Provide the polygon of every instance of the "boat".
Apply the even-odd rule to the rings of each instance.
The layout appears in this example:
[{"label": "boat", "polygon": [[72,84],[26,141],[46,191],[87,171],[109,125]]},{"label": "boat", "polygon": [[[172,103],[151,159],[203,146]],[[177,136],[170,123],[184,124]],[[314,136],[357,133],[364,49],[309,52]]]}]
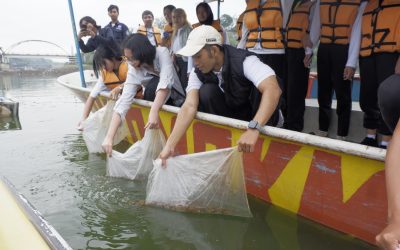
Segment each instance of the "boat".
[{"label": "boat", "polygon": [[[267,126],[264,133],[260,134],[254,152],[244,154],[244,167],[246,187],[248,194],[262,200],[324,225],[355,237],[375,245],[375,236],[386,226],[387,210],[387,202],[385,186],[384,161],[386,150],[338,140]],[[247,122],[215,115],[198,112],[195,119],[176,148],[177,154],[185,154],[235,146],[241,134],[247,127]],[[130,132],[127,140],[132,143],[143,138],[151,102],[135,99],[126,116],[126,122]],[[89,88],[80,87],[80,73],[71,73],[58,78],[59,83],[70,90],[84,103],[90,92]],[[175,122],[179,108],[165,105],[160,113],[161,128],[165,135],[169,137]],[[104,106],[109,98],[108,93],[102,93],[96,101],[93,109],[96,110]],[[93,72],[85,70],[84,74],[89,86],[96,81]]]},{"label": "boat", "polygon": [[0,243],[0,249],[4,250],[27,249],[46,250],[44,249],[65,250],[73,250],[64,239],[60,235],[41,215],[38,210],[34,208],[24,196],[17,191],[10,181],[5,178],[0,176],[0,222],[0,234],[1,238]]},{"label": "boat", "polygon": [[0,118],[5,117],[18,117],[19,113],[19,103],[17,100],[10,96],[6,93],[4,91],[0,90]]}]

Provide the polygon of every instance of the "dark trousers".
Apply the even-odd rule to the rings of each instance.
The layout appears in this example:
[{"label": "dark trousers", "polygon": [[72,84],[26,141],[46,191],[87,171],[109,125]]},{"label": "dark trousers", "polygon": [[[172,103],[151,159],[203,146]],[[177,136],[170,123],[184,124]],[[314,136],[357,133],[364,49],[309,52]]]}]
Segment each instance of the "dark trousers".
[{"label": "dark trousers", "polygon": [[351,97],[352,81],[348,80],[343,80],[343,75],[348,57],[348,45],[326,44],[320,44],[319,47],[317,57],[318,85],[319,120],[319,129],[322,131],[328,131],[330,123],[331,109],[333,95],[333,91],[335,91],[337,102],[336,112],[338,117],[338,123],[337,136],[347,136],[349,128],[352,104]]},{"label": "dark trousers", "polygon": [[378,92],[378,100],[379,106],[383,119],[388,127],[389,131],[393,133],[394,130],[400,118],[400,75],[392,75],[385,81],[380,85]]},{"label": "dark trousers", "polygon": [[177,72],[181,83],[184,90],[186,90],[186,89],[188,82],[188,73],[187,75],[188,62],[186,62],[181,58],[183,57],[176,57],[176,58],[175,62],[178,68],[178,72]]},{"label": "dark trousers", "polygon": [[284,115],[286,112],[286,91],[287,87],[286,86],[285,59],[285,55],[283,54],[259,54],[257,55],[261,62],[265,63],[275,71],[276,76],[280,79],[279,83],[282,91],[280,107],[283,111]]},{"label": "dark trousers", "polygon": [[145,88],[144,95],[143,99],[149,101],[154,101],[156,93],[156,90],[160,79],[158,76],[154,76],[146,86]]},{"label": "dark trousers", "polygon": [[380,85],[383,81],[394,73],[396,64],[399,54],[397,53],[380,53],[378,54],[374,54],[368,57],[360,57],[359,61],[360,67],[361,86],[360,87],[360,104],[361,108],[364,113],[364,119],[363,124],[366,129],[378,129],[378,132],[384,135],[391,135],[391,132],[386,125],[382,118],[380,110],[378,106],[377,92]]},{"label": "dark trousers", "polygon": [[286,101],[287,106],[285,124],[285,128],[296,131],[302,131],[304,126],[305,99],[307,94],[309,74],[310,71],[309,68],[305,67],[303,61],[305,56],[305,52],[303,48],[286,48],[286,57],[287,73],[286,78],[287,82]]},{"label": "dark trousers", "polygon": [[225,95],[222,91],[217,84],[206,84],[208,83],[202,85],[199,91],[199,111],[218,115],[236,119],[248,121],[252,120],[251,107],[250,102],[246,105],[239,107],[235,107],[233,108],[228,106],[225,100]]}]

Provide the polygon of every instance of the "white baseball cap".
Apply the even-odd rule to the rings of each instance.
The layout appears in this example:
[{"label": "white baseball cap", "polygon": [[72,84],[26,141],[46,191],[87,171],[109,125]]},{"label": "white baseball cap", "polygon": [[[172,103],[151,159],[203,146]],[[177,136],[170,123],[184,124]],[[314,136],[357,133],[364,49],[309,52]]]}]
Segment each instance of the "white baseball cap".
[{"label": "white baseball cap", "polygon": [[209,44],[222,45],[222,37],[220,33],[213,27],[208,25],[202,25],[192,30],[188,37],[188,39],[186,45],[175,54],[178,54],[184,56],[192,56],[199,52],[205,45]]}]

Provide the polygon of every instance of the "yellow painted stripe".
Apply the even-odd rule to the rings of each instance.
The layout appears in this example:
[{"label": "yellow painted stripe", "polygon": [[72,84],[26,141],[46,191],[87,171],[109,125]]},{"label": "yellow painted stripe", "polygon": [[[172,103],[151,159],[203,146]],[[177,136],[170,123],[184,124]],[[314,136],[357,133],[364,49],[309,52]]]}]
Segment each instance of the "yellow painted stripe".
[{"label": "yellow painted stripe", "polygon": [[160,120],[163,127],[166,133],[166,136],[169,137],[172,131],[171,124],[172,119],[173,115],[173,114],[168,112],[162,111],[164,112],[159,112]]},{"label": "yellow painted stripe", "polygon": [[45,241],[36,229],[31,223],[27,217],[24,212],[18,205],[4,184],[0,182],[0,244],[0,249],[5,250],[28,249],[42,250],[43,249],[50,249]]},{"label": "yellow painted stripe", "polygon": [[289,210],[295,213],[297,213],[300,206],[301,199],[306,181],[308,176],[310,166],[312,161],[314,148],[307,146],[303,146],[299,151],[288,163],[277,180],[268,191],[272,202],[274,204]]},{"label": "yellow painted stripe", "polygon": [[186,134],[188,154],[194,153],[194,133],[193,124],[197,121],[193,121],[190,125],[188,129],[187,130]]},{"label": "yellow painted stripe", "polygon": [[206,143],[205,147],[205,151],[217,150],[215,149],[217,149],[216,145],[210,143]]},{"label": "yellow painted stripe", "polygon": [[269,149],[270,143],[271,143],[271,139],[270,137],[262,136],[263,142],[260,155],[260,159],[259,159],[262,163]]},{"label": "yellow painted stripe", "polygon": [[132,126],[134,130],[134,132],[137,138],[137,140],[141,140],[142,139],[138,126],[137,122],[134,120],[132,120]]},{"label": "yellow painted stripe", "polygon": [[346,203],[357,191],[369,178],[378,172],[384,169],[384,163],[378,161],[349,155],[341,154],[341,167],[343,198],[343,202]]}]

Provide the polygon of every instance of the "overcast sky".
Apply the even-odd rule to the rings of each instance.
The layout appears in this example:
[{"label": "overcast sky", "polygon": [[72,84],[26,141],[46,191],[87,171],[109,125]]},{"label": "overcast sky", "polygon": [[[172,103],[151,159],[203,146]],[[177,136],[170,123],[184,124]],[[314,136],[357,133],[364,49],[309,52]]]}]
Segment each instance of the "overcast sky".
[{"label": "overcast sky", "polygon": [[[0,47],[6,50],[12,45],[24,40],[45,40],[57,44],[70,53],[74,46],[73,36],[68,6],[68,0],[1,0],[2,10],[0,16]],[[171,4],[184,9],[188,15],[189,22],[193,23],[197,22],[195,11],[195,6],[202,1],[198,0],[172,0],[168,1],[156,0],[116,0],[112,1],[100,0],[72,0],[76,23],[78,24],[80,18],[87,15],[93,17],[99,25],[103,26],[107,24],[110,20],[108,16],[107,9],[110,4],[115,4],[119,6],[120,12],[119,20],[124,23],[129,27],[137,27],[142,22],[141,17],[141,13],[147,9],[152,11],[156,17],[163,17],[162,10],[164,5]],[[221,14],[228,14],[232,16],[238,16],[245,8],[245,0],[225,0],[221,5]],[[15,48],[14,52],[21,52],[32,53],[32,51],[40,53],[52,50],[48,53],[54,53],[57,49],[47,45],[39,43],[26,43]],[[215,15],[213,16],[217,17],[217,2],[210,3]]]}]

